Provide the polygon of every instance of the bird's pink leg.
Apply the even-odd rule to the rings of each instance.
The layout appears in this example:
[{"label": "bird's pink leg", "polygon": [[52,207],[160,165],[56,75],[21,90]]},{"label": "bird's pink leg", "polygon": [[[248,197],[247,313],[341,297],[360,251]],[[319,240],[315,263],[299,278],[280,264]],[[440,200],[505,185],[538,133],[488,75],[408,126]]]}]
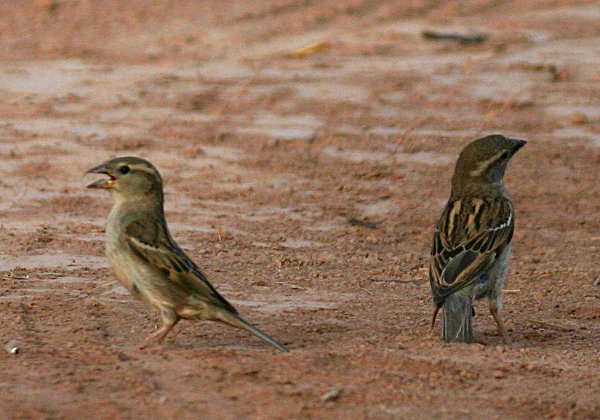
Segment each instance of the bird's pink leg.
[{"label": "bird's pink leg", "polygon": [[175,325],[179,322],[180,318],[166,319],[163,318],[163,325],[156,331],[148,336],[140,346],[140,350],[146,348],[150,342],[156,339],[159,345]]},{"label": "bird's pink leg", "polygon": [[505,327],[503,317],[501,311],[502,306],[498,299],[490,299],[490,312],[494,319],[497,325],[500,334],[505,345],[509,346],[513,345],[512,344],[511,340]]}]

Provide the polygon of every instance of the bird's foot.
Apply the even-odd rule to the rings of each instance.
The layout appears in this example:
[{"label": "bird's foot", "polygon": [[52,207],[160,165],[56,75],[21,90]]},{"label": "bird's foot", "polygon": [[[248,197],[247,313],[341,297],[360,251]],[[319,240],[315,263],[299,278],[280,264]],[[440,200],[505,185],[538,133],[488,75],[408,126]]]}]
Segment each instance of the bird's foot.
[{"label": "bird's foot", "polygon": [[164,326],[148,336],[142,343],[139,347],[140,350],[146,349],[153,341],[157,339],[158,340],[157,344],[161,344],[164,337],[166,334]]}]

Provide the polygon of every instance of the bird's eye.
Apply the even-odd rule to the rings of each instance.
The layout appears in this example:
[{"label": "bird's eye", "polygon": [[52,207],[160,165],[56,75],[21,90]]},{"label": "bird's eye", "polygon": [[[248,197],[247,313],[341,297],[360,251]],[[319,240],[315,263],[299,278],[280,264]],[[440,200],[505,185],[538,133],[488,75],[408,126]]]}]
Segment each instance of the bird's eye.
[{"label": "bird's eye", "polygon": [[130,167],[128,166],[123,166],[120,168],[120,172],[123,174],[126,174],[130,172]]}]

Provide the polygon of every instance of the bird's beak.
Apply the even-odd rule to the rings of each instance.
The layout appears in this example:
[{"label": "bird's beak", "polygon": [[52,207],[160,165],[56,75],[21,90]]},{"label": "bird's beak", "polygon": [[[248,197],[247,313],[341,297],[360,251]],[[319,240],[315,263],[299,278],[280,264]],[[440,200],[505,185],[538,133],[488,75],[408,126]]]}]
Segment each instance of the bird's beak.
[{"label": "bird's beak", "polygon": [[511,156],[512,156],[526,144],[527,142],[523,140],[517,139],[509,139],[512,141],[513,145]]},{"label": "bird's beak", "polygon": [[101,165],[93,168],[87,171],[85,174],[92,174],[90,173],[99,174],[104,174],[110,177],[109,179],[100,179],[86,186],[86,188],[101,189],[111,189],[116,179],[109,173],[108,169],[105,164]]}]

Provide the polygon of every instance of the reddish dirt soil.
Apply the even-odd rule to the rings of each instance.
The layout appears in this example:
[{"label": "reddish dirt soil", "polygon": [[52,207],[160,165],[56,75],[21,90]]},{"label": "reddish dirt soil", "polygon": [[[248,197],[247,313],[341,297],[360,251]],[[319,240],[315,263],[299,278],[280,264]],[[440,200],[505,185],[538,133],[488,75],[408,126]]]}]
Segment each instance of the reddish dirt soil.
[{"label": "reddish dirt soil", "polygon": [[[0,3],[0,190],[0,346],[17,339],[19,354],[0,350],[0,418],[371,418],[600,418],[600,67],[600,10],[594,1],[297,1],[236,2],[177,0],[38,0]],[[428,330],[431,300],[426,268],[433,227],[447,198],[454,161],[463,146],[479,136],[497,132],[529,141],[512,161],[505,179],[518,213],[514,252],[505,298],[505,316],[515,347],[503,347],[485,302],[477,303],[475,323],[478,345],[446,344]],[[289,354],[277,354],[249,334],[213,323],[182,322],[161,346],[140,352],[137,347],[159,322],[154,311],[131,299],[117,284],[104,257],[103,228],[111,204],[107,195],[83,188],[93,180],[82,172],[108,158],[133,154],[153,161],[165,177],[167,218],[177,240],[206,271],[214,284],[249,319],[290,347]],[[423,29],[487,32],[489,39],[479,45],[422,39]]]}]

